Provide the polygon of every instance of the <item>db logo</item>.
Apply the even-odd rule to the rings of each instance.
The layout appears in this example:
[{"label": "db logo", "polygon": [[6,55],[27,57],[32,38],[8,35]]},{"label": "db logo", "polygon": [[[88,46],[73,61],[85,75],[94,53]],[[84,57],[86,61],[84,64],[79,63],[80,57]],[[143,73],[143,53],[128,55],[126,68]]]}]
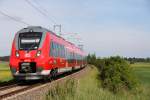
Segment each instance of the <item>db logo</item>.
[{"label": "db logo", "polygon": [[25,53],[25,57],[31,57],[31,55],[27,53],[26,55]]}]

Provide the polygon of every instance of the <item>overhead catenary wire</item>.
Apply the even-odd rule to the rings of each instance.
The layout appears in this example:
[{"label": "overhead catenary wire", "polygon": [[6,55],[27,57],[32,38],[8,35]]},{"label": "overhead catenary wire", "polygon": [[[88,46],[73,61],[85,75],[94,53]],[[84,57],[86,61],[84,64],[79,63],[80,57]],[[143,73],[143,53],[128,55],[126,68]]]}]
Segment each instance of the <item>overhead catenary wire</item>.
[{"label": "overhead catenary wire", "polygon": [[[22,20],[20,20],[10,15],[5,11],[0,10],[0,14],[16,22],[26,25],[30,26],[32,25]],[[44,16],[48,18],[50,20],[56,25],[59,25],[57,23],[46,14],[46,10],[42,8],[45,12],[44,12],[34,5],[28,0],[25,0],[29,5],[30,3],[30,7],[31,6]],[[81,39],[77,38],[73,37],[75,36],[70,36],[75,38],[72,38],[75,42],[76,39],[76,41],[80,42],[79,41],[81,42]],[[72,34],[73,35],[73,33],[67,34],[69,33],[64,34],[60,33],[62,35],[68,35]],[[68,40],[69,39],[70,41],[71,38],[65,38]],[[75,32],[74,35],[76,34]],[[60,32],[61,32],[61,31],[60,30]]]},{"label": "overhead catenary wire", "polygon": [[27,0],[25,0],[29,5],[41,14],[45,17],[49,19],[52,23],[57,24],[57,23],[44,12],[33,4],[31,1]]},{"label": "overhead catenary wire", "polygon": [[19,20],[14,17],[7,14],[0,10],[0,14],[4,16],[9,18],[10,19],[19,23],[25,24],[26,25],[31,25],[21,20]]},{"label": "overhead catenary wire", "polygon": [[[47,10],[45,9],[40,5],[39,4],[39,3],[35,2],[37,1],[33,2],[37,4],[36,5],[38,5],[38,7],[36,6],[35,5],[36,4],[33,4],[30,0],[25,0],[28,4],[38,12],[51,21],[54,25],[54,31],[57,29],[55,29],[57,25],[60,29],[59,32],[59,34],[60,36],[69,35],[68,33],[63,34],[60,32],[65,31],[63,27],[59,24],[56,23],[53,16],[49,16]],[[80,39],[76,39],[76,40],[80,41],[78,40],[82,40]],[[73,38],[75,39],[75,37]],[[71,32],[71,34],[72,34],[72,33]],[[67,39],[68,39],[68,38],[67,37]]]},{"label": "overhead catenary wire", "polygon": [[[50,15],[49,17],[49,12],[44,8],[36,1],[33,2],[36,3],[37,6],[38,4],[39,8],[33,4],[30,0],[25,0],[31,7],[32,5],[32,9],[33,8],[41,14],[49,19],[54,25],[54,27],[57,26],[61,26],[60,31],[59,32],[61,31],[62,32],[62,31],[65,32],[65,30],[62,26],[63,25],[61,25],[55,22],[57,21],[53,20],[55,19],[54,16]],[[63,35],[64,34],[60,33],[59,34]]]},{"label": "overhead catenary wire", "polygon": [[48,18],[49,17],[51,17],[51,19],[56,25],[56,22],[54,16],[53,17],[50,13],[50,16],[48,16],[49,14],[49,12],[43,7],[42,6],[41,4],[40,4],[35,0],[34,3],[37,3],[35,4],[39,6],[41,11],[47,14]]}]

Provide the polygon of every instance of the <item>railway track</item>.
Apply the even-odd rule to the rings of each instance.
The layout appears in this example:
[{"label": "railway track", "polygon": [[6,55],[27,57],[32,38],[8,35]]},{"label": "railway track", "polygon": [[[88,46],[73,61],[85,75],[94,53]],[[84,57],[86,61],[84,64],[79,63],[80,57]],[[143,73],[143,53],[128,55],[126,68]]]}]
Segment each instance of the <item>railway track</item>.
[{"label": "railway track", "polygon": [[36,83],[38,84],[28,85],[21,85],[23,86],[19,85],[16,85],[8,87],[7,88],[2,90],[1,92],[0,90],[0,100],[13,95],[24,91],[30,89],[31,89],[38,86],[42,84],[43,83]]},{"label": "railway track", "polygon": [[19,84],[15,83],[10,85],[0,87],[0,92],[7,89],[14,87],[18,85]]},{"label": "railway track", "polygon": [[[47,82],[42,83],[44,82],[40,82],[33,84],[35,83],[29,84],[19,84],[21,83],[17,84],[19,83],[8,85],[9,86],[0,87],[0,100],[4,99],[11,96],[24,91],[31,89],[35,87],[38,87],[39,86],[47,83],[51,81],[47,81]],[[64,77],[72,75],[74,73],[76,73],[80,70],[75,70],[77,71],[64,73],[62,74],[57,76],[56,79],[52,80],[55,81],[57,81],[55,80],[60,79]]]}]

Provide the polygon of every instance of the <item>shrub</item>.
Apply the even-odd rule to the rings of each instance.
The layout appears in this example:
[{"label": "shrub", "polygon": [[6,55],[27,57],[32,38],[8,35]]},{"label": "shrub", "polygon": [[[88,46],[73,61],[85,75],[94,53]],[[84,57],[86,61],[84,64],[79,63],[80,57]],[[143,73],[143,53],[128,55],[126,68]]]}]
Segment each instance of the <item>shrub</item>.
[{"label": "shrub", "polygon": [[[100,74],[99,79],[101,80],[102,84],[102,85],[104,88],[108,88],[111,91],[115,93],[123,89],[130,90],[135,89],[137,87],[138,83],[135,76],[134,75],[131,66],[130,68],[130,64],[127,61],[122,58],[118,56],[107,58],[102,58],[104,59],[98,58],[97,59],[95,55],[88,55],[87,60],[88,58],[88,63],[91,64],[95,65],[99,70]],[[94,58],[94,60],[91,59]]]},{"label": "shrub", "polygon": [[102,85],[104,88],[108,88],[109,90],[114,92],[115,93],[121,90],[122,89],[126,89],[130,90],[136,88],[138,82],[137,81],[132,71],[132,70],[127,62],[122,58],[118,56],[114,57],[106,58],[98,62],[102,62],[98,65],[97,66],[100,72],[100,78],[102,81]]}]

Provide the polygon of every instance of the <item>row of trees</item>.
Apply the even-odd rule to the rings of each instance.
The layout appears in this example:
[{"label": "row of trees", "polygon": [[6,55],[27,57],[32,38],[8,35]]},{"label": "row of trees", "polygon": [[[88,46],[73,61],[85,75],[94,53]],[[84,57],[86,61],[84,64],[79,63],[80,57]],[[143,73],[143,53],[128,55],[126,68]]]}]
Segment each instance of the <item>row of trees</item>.
[{"label": "row of trees", "polygon": [[2,56],[4,57],[0,57],[0,61],[9,61],[9,56]]},{"label": "row of trees", "polygon": [[[150,58],[149,57],[147,58],[143,58],[129,57],[124,57],[123,59],[130,62],[131,63],[141,62],[145,62],[150,63]],[[89,59],[86,59],[90,61],[87,62],[93,62],[93,60],[96,60],[96,55],[95,54],[91,54],[90,56],[90,54],[86,57]],[[92,59],[90,59],[90,58],[91,58]]]},{"label": "row of trees", "polygon": [[130,62],[130,63],[141,62],[145,62],[150,63],[150,58],[138,58],[132,57],[134,58],[128,57],[130,58],[123,58],[126,60]]}]

